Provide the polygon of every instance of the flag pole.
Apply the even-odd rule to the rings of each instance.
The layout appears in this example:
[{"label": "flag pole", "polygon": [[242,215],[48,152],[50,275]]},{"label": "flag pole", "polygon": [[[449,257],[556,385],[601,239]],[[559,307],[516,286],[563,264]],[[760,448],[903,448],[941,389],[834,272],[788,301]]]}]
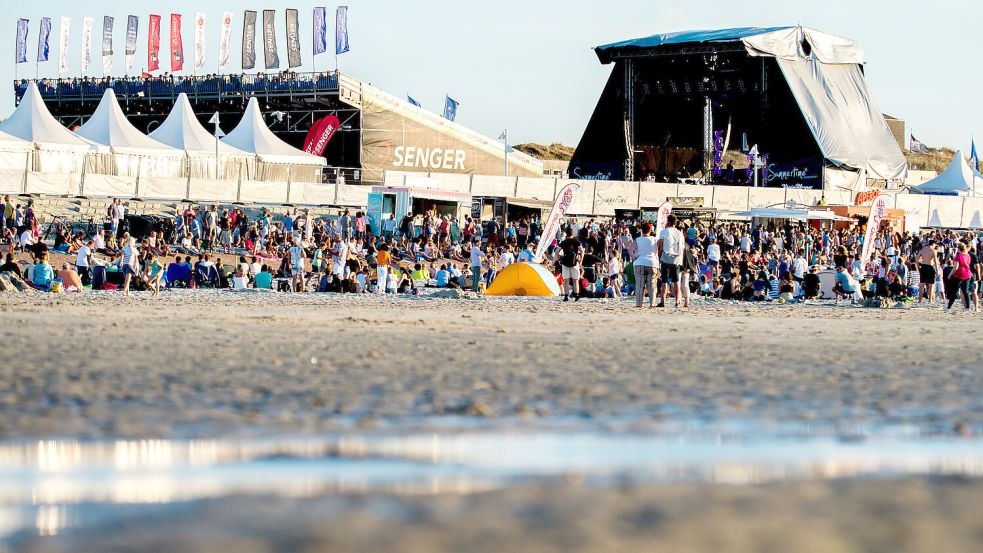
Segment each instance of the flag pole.
[{"label": "flag pole", "polygon": [[505,176],[508,177],[509,175],[509,146],[508,129],[505,129],[504,135],[505,143],[504,147],[505,169]]}]

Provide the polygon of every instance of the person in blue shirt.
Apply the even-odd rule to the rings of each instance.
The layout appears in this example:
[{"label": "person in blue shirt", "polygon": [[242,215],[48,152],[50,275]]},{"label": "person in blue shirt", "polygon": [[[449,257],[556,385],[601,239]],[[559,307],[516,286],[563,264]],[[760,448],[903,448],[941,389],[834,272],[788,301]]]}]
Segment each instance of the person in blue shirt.
[{"label": "person in blue shirt", "polygon": [[440,270],[438,270],[435,276],[435,283],[437,287],[443,288],[448,286],[450,278],[450,273],[448,270],[446,265],[441,265]]},{"label": "person in blue shirt", "polygon": [[46,251],[40,257],[34,266],[32,282],[36,288],[45,291],[49,291],[54,277],[53,269],[48,262]]},{"label": "person in blue shirt", "polygon": [[264,264],[262,267],[261,272],[257,274],[254,278],[255,287],[258,289],[272,289],[273,276],[270,272],[268,266]]}]

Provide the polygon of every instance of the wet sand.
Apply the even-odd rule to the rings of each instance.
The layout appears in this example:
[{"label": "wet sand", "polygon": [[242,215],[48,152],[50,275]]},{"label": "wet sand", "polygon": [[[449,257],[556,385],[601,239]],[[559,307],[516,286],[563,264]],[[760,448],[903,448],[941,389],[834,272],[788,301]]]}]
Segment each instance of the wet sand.
[{"label": "wet sand", "polygon": [[[699,302],[692,310],[636,310],[627,302],[532,300],[458,300],[178,291],[153,301],[147,294],[92,293],[78,296],[3,295],[0,304],[0,437],[11,440],[45,437],[113,438],[262,436],[351,430],[436,429],[458,424],[526,429],[561,424],[604,432],[616,424],[636,432],[665,433],[682,421],[745,421],[762,428],[782,424],[824,425],[847,434],[857,427],[906,425],[926,433],[979,436],[983,423],[983,316],[925,306],[901,310]],[[328,494],[310,498],[230,497],[171,505],[103,505],[106,522],[51,538],[22,530],[10,543],[14,550],[35,551],[577,551],[976,551],[983,540],[983,482],[967,478],[911,478],[788,482],[746,486],[704,484],[586,485],[577,481],[543,483],[469,495],[395,496],[371,492],[355,496]]]}]

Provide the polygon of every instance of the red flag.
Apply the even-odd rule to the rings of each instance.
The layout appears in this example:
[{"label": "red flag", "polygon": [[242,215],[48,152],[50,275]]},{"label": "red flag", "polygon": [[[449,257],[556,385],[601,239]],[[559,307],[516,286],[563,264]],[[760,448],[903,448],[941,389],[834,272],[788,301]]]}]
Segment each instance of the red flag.
[{"label": "red flag", "polygon": [[340,127],[340,121],[338,117],[331,115],[321,119],[312,126],[308,133],[306,138],[304,151],[315,156],[322,156],[330,140]]},{"label": "red flag", "polygon": [[171,14],[170,29],[171,72],[179,71],[183,69],[184,59],[183,46],[181,34],[181,14]]},{"label": "red flag", "polygon": [[159,62],[160,40],[160,27],[161,15],[149,15],[150,19],[148,37],[148,71],[157,71],[160,67]]}]

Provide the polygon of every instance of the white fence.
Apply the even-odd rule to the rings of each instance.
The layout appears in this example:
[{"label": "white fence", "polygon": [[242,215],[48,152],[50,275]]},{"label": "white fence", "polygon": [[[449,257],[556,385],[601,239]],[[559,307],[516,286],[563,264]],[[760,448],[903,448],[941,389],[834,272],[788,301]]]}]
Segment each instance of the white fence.
[{"label": "white fence", "polygon": [[[119,177],[96,174],[60,174],[7,171],[0,175],[0,194],[34,193],[52,195],[70,195],[136,197],[151,200],[182,200],[282,204],[347,206],[366,208],[371,186],[321,183]],[[701,186],[680,184],[603,181],[578,181],[581,187],[575,195],[570,214],[585,216],[611,216],[618,210],[655,209],[670,197],[701,197],[705,206],[727,211],[744,211],[752,208],[781,205],[793,201],[799,204],[815,205],[824,199],[828,205],[853,205],[853,195],[846,191],[830,191],[724,186]],[[562,179],[386,172],[383,182],[389,186],[409,186],[467,193],[475,197],[511,197],[530,200],[551,201],[560,187],[571,181]],[[889,192],[889,207],[905,210],[907,229],[914,230],[924,227],[962,228],[983,229],[983,198],[918,195]]]}]

